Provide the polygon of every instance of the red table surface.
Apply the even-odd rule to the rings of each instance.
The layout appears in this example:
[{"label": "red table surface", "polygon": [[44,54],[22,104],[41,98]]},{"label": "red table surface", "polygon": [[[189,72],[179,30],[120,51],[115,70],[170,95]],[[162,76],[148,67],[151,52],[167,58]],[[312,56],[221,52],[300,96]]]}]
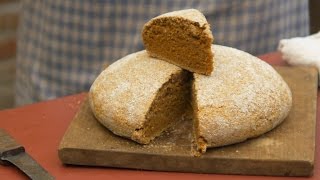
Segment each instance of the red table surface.
[{"label": "red table surface", "polygon": [[[188,179],[214,179],[237,180],[243,180],[260,179],[265,180],[270,179],[280,179],[282,180],[296,178],[294,177],[279,177],[257,176],[244,176],[230,175],[208,174],[179,173],[171,172],[160,172],[122,169],[110,168],[63,165],[58,158],[57,150],[60,142],[66,130],[84,98],[85,93],[59,98],[54,100],[46,101],[13,109],[0,111],[0,127],[4,129],[8,132],[19,142],[25,147],[27,152],[57,179],[127,179],[131,178],[136,179],[175,179],[179,178]],[[28,179],[13,166],[0,166],[0,179]],[[282,61],[279,53],[272,53],[260,56],[260,58],[273,65],[287,65]],[[319,162],[320,154],[319,143],[316,146],[316,155],[315,159],[314,176],[307,178],[297,178],[300,179],[320,179],[320,173]],[[316,139],[320,140],[319,133],[320,127],[318,122]],[[317,119],[319,122],[319,116],[320,110],[317,106]],[[318,93],[318,103],[319,101],[319,91]]]}]

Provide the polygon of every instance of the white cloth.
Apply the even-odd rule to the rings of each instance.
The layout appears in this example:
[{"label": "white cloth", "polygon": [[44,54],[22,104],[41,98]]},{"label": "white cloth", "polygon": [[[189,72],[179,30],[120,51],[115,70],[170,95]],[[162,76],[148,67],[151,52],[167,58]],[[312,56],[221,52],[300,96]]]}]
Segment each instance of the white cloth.
[{"label": "white cloth", "polygon": [[[299,37],[288,39],[286,39],[280,40],[278,48],[282,55],[282,57],[288,64],[293,65],[313,66],[317,68],[319,73],[320,71],[320,32],[317,33],[306,37]],[[319,74],[319,78],[320,80],[320,76]]]}]

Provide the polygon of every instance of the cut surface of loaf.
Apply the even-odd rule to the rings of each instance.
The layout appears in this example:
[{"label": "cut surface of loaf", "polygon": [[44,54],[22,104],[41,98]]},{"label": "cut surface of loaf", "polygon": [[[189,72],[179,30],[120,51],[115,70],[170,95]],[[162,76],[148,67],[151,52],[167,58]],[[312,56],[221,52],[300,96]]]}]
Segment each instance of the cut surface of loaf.
[{"label": "cut surface of loaf", "polygon": [[189,71],[206,75],[210,75],[213,70],[214,65],[213,58],[213,53],[211,50],[211,45],[213,41],[213,37],[208,23],[204,15],[196,9],[188,9],[187,10],[175,11],[161,15],[152,19],[144,25],[142,33],[143,41],[146,49],[151,56],[167,61]]},{"label": "cut surface of loaf", "polygon": [[99,75],[91,87],[89,94],[89,100],[91,108],[98,121],[115,134],[121,136],[129,138],[141,144],[147,144],[173,123],[180,119],[185,110],[189,100],[191,74],[188,72],[176,66],[160,60],[152,58],[148,55],[146,51],[141,51],[125,57],[112,64]]},{"label": "cut surface of loaf", "polygon": [[213,45],[213,50],[215,53],[215,70],[211,76],[206,76],[194,74],[192,93],[194,131],[197,150],[204,153],[208,147],[217,147],[241,142],[260,135],[272,129],[282,122],[288,114],[292,105],[292,95],[288,86],[282,78],[271,66],[257,58],[245,52],[232,48],[217,45]]}]

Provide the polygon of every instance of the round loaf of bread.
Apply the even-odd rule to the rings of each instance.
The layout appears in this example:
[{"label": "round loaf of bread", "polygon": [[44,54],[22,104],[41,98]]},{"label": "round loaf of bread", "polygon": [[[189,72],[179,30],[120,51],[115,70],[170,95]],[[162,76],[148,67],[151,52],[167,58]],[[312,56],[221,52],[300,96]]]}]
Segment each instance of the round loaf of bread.
[{"label": "round loaf of bread", "polygon": [[215,147],[222,146],[244,141],[249,138],[255,137],[264,133],[272,129],[282,122],[288,114],[292,105],[292,94],[287,84],[282,78],[271,66],[257,58],[245,52],[228,47],[214,45],[213,50],[215,53],[215,69],[211,76],[207,76],[196,74],[194,76],[192,91],[193,95],[192,101],[194,112],[194,130],[196,137],[198,151],[205,152],[207,147]]},{"label": "round loaf of bread", "polygon": [[101,73],[96,79],[92,85],[89,94],[89,100],[91,108],[97,120],[115,134],[121,136],[129,138],[139,143],[144,144],[148,143],[157,136],[174,122],[180,119],[185,110],[189,100],[191,85],[190,81],[192,74],[176,66],[160,60],[152,58],[148,55],[146,51],[141,51],[125,57],[112,64]]},{"label": "round loaf of bread", "polygon": [[204,153],[207,148],[227,145],[244,141],[249,138],[258,136],[269,131],[281,123],[289,113],[292,105],[292,97],[290,89],[282,78],[270,65],[251,55],[242,51],[227,47],[217,45],[213,45],[213,51],[215,52],[216,66],[211,76],[207,76],[194,73],[192,79],[192,74],[176,66],[149,56],[145,50],[127,56],[112,64],[99,75],[91,87],[89,94],[89,100],[91,108],[98,121],[115,134],[131,139],[142,144],[147,144],[172,124],[181,118],[183,114],[190,110],[188,106],[191,100],[193,108],[193,118],[195,139],[197,150]]}]

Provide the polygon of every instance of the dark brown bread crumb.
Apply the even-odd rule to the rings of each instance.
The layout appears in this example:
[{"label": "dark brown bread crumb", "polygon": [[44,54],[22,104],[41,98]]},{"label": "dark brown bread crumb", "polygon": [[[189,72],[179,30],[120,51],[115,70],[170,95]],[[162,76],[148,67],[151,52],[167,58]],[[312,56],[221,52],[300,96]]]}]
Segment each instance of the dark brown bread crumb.
[{"label": "dark brown bread crumb", "polygon": [[[213,39],[209,24],[206,22],[205,18],[199,11],[191,9],[192,10],[185,10],[173,12],[154,18],[145,25],[143,29],[142,36],[145,47],[148,53],[152,56],[169,62],[189,71],[206,75],[210,75],[213,70],[214,65],[213,60],[213,54],[211,50],[211,46]],[[195,16],[200,16],[197,18],[193,17]],[[194,21],[196,19],[199,21]]]},{"label": "dark brown bread crumb", "polygon": [[132,139],[142,144],[147,144],[156,137],[158,136],[173,123],[180,120],[186,109],[189,101],[190,85],[191,73],[184,70],[183,70],[171,76],[170,80],[163,85],[158,92],[146,116],[146,120],[142,127],[134,132],[132,136]]}]

